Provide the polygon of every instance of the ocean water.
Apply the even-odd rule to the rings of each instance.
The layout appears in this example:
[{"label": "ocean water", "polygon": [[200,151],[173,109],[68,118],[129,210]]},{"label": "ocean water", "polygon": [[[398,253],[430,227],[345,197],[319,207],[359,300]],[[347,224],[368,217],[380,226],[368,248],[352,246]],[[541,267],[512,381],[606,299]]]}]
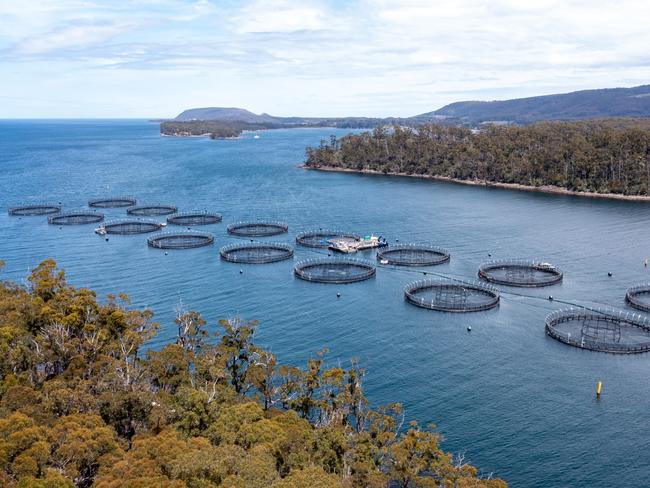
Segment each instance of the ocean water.
[{"label": "ocean water", "polygon": [[[137,306],[151,306],[163,327],[150,347],[160,347],[174,338],[173,310],[181,300],[185,308],[201,311],[216,332],[218,319],[238,315],[262,322],[256,339],[286,362],[299,364],[325,346],[329,364],[343,364],[356,356],[367,370],[366,389],[373,404],[402,401],[407,419],[438,424],[447,451],[461,452],[485,474],[503,477],[513,486],[647,486],[650,439],[648,429],[650,354],[619,356],[578,350],[555,341],[544,334],[544,317],[563,302],[624,307],[625,288],[650,277],[642,261],[650,255],[650,205],[490,189],[403,178],[315,172],[299,169],[305,147],[346,131],[331,129],[277,130],[245,135],[239,140],[160,137],[157,125],[148,121],[0,121],[0,258],[7,262],[0,276],[22,282],[32,267],[45,258],[55,257],[74,285],[92,287],[101,294],[126,292]],[[321,256],[322,252],[296,247],[295,260],[256,266],[221,262],[218,248],[236,241],[226,233],[227,223],[258,218],[288,221],[289,234],[265,240],[291,243],[298,232],[322,227],[382,235],[392,242],[425,242],[449,249],[452,261],[428,270],[448,276],[474,278],[481,263],[491,258],[523,257],[549,260],[566,272],[562,285],[504,295],[498,308],[474,314],[448,314],[419,309],[403,301],[404,285],[422,277],[422,269],[379,268],[373,280],[347,285],[312,284],[294,278],[291,267],[298,260]],[[210,209],[223,213],[224,222],[201,229],[215,233],[215,246],[167,253],[146,247],[146,236],[111,236],[108,242],[93,233],[93,225],[61,228],[47,224],[45,217],[9,218],[5,208],[27,200],[61,201],[67,209],[82,207],[92,196],[135,194],[141,203],[173,203],[181,210]],[[108,218],[124,216],[123,208],[107,210]],[[595,386],[603,380],[603,397],[596,401]],[[360,257],[375,258],[370,251]]]}]

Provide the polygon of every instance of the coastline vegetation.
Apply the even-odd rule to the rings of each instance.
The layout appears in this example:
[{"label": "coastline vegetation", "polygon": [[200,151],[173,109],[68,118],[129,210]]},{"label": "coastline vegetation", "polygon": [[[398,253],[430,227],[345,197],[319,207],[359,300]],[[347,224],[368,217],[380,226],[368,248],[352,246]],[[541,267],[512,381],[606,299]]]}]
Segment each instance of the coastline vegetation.
[{"label": "coastline vegetation", "polygon": [[342,118],[310,118],[288,117],[278,118],[279,122],[248,122],[232,120],[202,120],[180,121],[174,120],[160,122],[160,133],[164,135],[184,137],[193,136],[208,136],[212,139],[222,139],[239,137],[243,131],[251,131],[275,129],[330,127],[356,129],[372,128],[387,124],[398,124],[406,126],[415,126],[424,122],[420,119],[416,118],[405,119],[387,118],[346,117]]},{"label": "coastline vegetation", "polygon": [[63,488],[80,487],[263,488],[387,487],[474,487],[501,488],[507,485],[501,480],[477,476],[477,470],[460,456],[453,456],[440,448],[440,435],[432,429],[406,423],[398,404],[371,409],[363,391],[363,370],[355,360],[346,367],[326,367],[323,350],[307,361],[305,369],[281,364],[274,355],[255,344],[256,323],[235,318],[219,321],[221,332],[211,337],[206,321],[197,312],[178,310],[175,323],[177,339],[159,350],[145,349],[158,330],[151,311],[132,308],[126,295],[110,296],[101,303],[92,290],[72,287],[53,260],[45,260],[30,273],[27,287],[0,281],[0,485],[10,487]]},{"label": "coastline vegetation", "polygon": [[376,128],[372,131],[321,141],[320,146],[306,149],[305,167],[405,175],[441,177],[464,181],[515,184],[531,187],[552,186],[575,192],[650,196],[650,119],[631,119],[608,119],[571,122],[550,121],[524,126],[485,125],[479,131],[462,127],[427,124],[412,128],[397,126]]}]

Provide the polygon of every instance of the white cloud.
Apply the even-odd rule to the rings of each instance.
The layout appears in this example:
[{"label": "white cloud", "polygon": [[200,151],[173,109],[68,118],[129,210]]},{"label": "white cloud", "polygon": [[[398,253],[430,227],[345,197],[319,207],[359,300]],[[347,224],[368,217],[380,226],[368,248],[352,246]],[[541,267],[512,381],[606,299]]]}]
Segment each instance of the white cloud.
[{"label": "white cloud", "polygon": [[48,32],[43,35],[27,39],[20,43],[16,48],[19,54],[26,55],[39,55],[72,48],[78,50],[89,47],[115,37],[119,34],[133,27],[133,24],[123,23],[103,25],[90,24],[70,26],[65,28],[58,29]]},{"label": "white cloud", "polygon": [[[133,113],[140,107],[144,116],[166,116],[190,105],[243,105],[250,109],[288,115],[407,115],[428,111],[458,99],[505,98],[597,87],[639,84],[650,81],[650,30],[646,27],[650,14],[650,2],[639,0],[458,0],[451,2],[424,0],[307,0],[299,2],[260,0],[243,3],[213,0],[116,0],[111,2],[72,0],[36,0],[24,3],[24,11],[13,2],[0,3],[0,69],[13,75],[3,79],[3,92],[20,97],[29,96],[29,90],[42,93],[67,92],[60,95],[66,99],[89,90],[87,80],[110,80],[101,87],[110,98],[122,101],[111,108]],[[42,90],[43,72],[47,72],[48,85],[57,89]],[[159,106],[160,113],[144,113],[145,108]],[[76,72],[74,78],[62,76],[67,69]],[[153,74],[158,91],[149,90]],[[84,109],[93,111],[93,103],[86,103]]]},{"label": "white cloud", "polygon": [[332,17],[323,6],[316,3],[284,1],[258,0],[245,6],[235,17],[236,30],[241,33],[252,33],[289,32],[324,29],[332,25]]}]

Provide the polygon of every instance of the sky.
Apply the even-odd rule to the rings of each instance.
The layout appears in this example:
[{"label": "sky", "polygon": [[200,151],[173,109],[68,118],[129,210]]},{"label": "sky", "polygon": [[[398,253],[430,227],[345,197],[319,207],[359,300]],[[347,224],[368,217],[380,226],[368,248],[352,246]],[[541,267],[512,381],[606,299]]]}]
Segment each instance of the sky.
[{"label": "sky", "polygon": [[504,99],[585,89],[650,84],[650,0],[456,0],[452,1],[412,0],[275,0],[129,0],[91,1],[75,0],[0,0],[0,118],[170,118],[187,108],[213,106],[239,107],[280,116],[409,116],[433,110],[453,101]]}]

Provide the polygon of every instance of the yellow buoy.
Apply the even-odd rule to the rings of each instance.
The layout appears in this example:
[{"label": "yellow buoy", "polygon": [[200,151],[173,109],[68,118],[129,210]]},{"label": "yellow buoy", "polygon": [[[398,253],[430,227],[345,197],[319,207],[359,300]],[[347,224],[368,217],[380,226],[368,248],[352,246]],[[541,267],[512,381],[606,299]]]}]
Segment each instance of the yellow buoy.
[{"label": "yellow buoy", "polygon": [[599,398],[601,394],[602,386],[602,381],[598,381],[597,386],[597,390],[596,394],[597,398]]}]

